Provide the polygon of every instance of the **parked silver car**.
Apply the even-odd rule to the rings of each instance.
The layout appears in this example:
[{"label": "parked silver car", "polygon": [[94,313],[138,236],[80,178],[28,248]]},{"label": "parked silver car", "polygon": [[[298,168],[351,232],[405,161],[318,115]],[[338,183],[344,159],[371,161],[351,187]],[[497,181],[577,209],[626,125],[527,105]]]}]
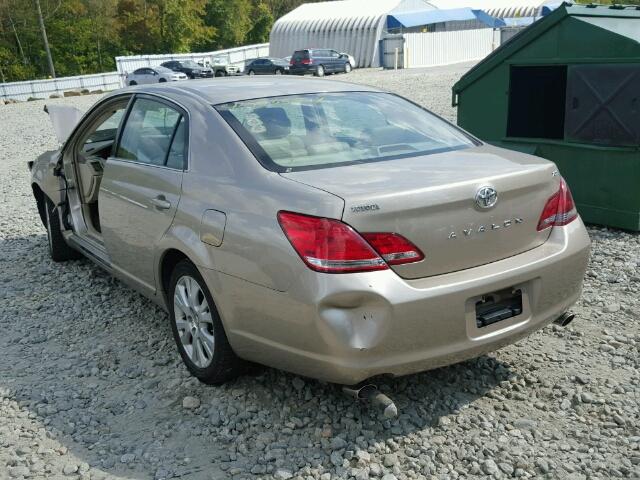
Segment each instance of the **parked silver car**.
[{"label": "parked silver car", "polygon": [[361,85],[283,77],[262,79],[230,78],[120,90],[104,97],[75,125],[79,114],[69,107],[50,107],[49,112],[63,146],[30,162],[33,191],[47,233],[52,259],[60,261],[84,255],[167,309],[177,346],[188,369],[203,382],[220,383],[240,373],[244,359],[340,384],[354,384],[378,374],[403,375],[461,361],[510,344],[564,315],[579,296],[589,254],[590,241],[566,185],[554,164],[540,158],[489,146],[404,98]]},{"label": "parked silver car", "polygon": [[186,74],[179,72],[175,72],[167,68],[159,66],[160,67],[146,67],[137,69],[133,73],[126,75],[125,84],[131,86],[138,85],[151,84],[187,80],[188,78]]}]

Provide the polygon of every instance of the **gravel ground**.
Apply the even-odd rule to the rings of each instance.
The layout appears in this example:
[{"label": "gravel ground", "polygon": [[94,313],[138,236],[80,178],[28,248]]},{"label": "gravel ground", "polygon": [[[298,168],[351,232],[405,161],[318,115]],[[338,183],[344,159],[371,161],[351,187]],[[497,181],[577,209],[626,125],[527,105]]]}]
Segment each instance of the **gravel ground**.
[{"label": "gravel ground", "polygon": [[[549,327],[518,344],[465,363],[387,382],[381,386],[396,400],[401,416],[391,421],[343,396],[337,387],[266,368],[221,387],[203,386],[188,375],[176,352],[164,312],[86,260],[55,264],[48,258],[45,232],[39,221],[29,187],[25,162],[56,143],[41,101],[0,106],[0,474],[0,478],[158,479],[163,478],[208,479],[260,477],[281,479],[344,478],[368,479],[545,478],[551,479],[640,478],[640,319],[640,235],[592,227],[593,254],[582,298],[575,310],[578,319],[568,328]],[[342,79],[377,85],[404,94],[452,120],[456,113],[450,106],[450,87],[466,67],[458,66],[424,72],[357,71]],[[88,108],[98,97],[89,96],[50,101]]]}]

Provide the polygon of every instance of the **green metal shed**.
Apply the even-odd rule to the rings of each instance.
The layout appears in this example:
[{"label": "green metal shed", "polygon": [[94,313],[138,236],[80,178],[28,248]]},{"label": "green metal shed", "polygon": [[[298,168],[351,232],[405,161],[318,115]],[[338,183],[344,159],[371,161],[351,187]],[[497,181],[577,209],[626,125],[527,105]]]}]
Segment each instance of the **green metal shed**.
[{"label": "green metal shed", "polygon": [[502,45],[464,75],[453,87],[453,104],[458,106],[458,124],[478,137],[492,144],[537,155],[554,161],[571,187],[579,211],[586,222],[640,231],[640,7],[606,6],[579,6],[565,3],[547,16],[540,19]]}]

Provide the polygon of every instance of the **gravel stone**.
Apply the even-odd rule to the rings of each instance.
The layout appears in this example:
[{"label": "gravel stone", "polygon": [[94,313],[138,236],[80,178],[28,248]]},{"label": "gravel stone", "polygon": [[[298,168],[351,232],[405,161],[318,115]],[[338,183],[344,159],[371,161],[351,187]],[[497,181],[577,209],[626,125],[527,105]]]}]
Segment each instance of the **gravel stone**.
[{"label": "gravel stone", "polygon": [[[28,180],[27,161],[58,146],[43,104],[70,105],[86,111],[100,96],[84,96],[0,105],[0,354],[0,478],[119,480],[202,478],[327,480],[353,478],[442,480],[499,478],[640,479],[640,401],[640,234],[589,225],[592,250],[582,296],[573,308],[577,319],[566,328],[550,326],[512,345],[467,362],[403,378],[381,379],[378,384],[399,406],[399,418],[385,419],[374,409],[346,397],[335,386],[266,368],[222,386],[206,386],[190,376],[177,355],[165,312],[86,259],[56,264],[49,259],[45,231],[39,219]],[[451,87],[470,64],[438,68],[391,71],[360,69],[331,79],[372,85],[404,95],[449,120],[456,121],[456,109],[451,106]]]},{"label": "gravel stone", "polygon": [[383,465],[386,467],[392,467],[398,463],[398,458],[396,454],[385,454],[383,458]]},{"label": "gravel stone", "polygon": [[200,401],[198,398],[190,396],[185,396],[182,403],[183,408],[188,409],[195,409],[199,407],[200,405]]},{"label": "gravel stone", "polygon": [[293,477],[293,475],[290,471],[283,469],[277,469],[274,475],[275,479],[280,480],[287,480]]},{"label": "gravel stone", "polygon": [[489,459],[482,462],[482,470],[485,474],[490,475],[494,475],[498,473],[499,473],[499,469],[497,464],[496,464],[494,460],[490,459]]},{"label": "gravel stone", "polygon": [[62,471],[65,475],[70,475],[75,474],[78,470],[78,465],[72,464],[65,464]]}]

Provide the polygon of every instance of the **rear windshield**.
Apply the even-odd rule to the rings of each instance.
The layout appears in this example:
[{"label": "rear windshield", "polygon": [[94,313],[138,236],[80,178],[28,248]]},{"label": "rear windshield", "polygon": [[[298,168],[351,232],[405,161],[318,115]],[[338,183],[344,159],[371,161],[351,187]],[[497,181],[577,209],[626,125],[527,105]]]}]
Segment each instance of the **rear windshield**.
[{"label": "rear windshield", "polygon": [[310,58],[309,53],[309,51],[297,51],[293,54],[292,58],[297,61],[297,60],[308,59]]},{"label": "rear windshield", "polygon": [[418,106],[393,94],[373,92],[340,92],[282,96],[227,103],[215,107],[246,144],[259,161],[268,169],[281,172],[312,169],[409,157],[470,147],[474,145],[472,139],[455,127]]}]

